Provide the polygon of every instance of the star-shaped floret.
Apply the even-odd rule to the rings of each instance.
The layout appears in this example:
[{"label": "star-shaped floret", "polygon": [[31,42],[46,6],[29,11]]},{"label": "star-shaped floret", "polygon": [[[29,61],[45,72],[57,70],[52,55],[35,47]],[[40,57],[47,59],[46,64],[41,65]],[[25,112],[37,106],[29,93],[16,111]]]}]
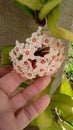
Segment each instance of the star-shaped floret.
[{"label": "star-shaped floret", "polygon": [[43,34],[42,42],[42,46],[43,45],[47,47],[52,43],[54,39],[52,37],[48,37],[48,35],[47,34]]},{"label": "star-shaped floret", "polygon": [[33,46],[30,44],[26,44],[24,49],[23,52],[23,58],[26,59],[32,59],[32,61],[35,57],[34,54],[37,49]]},{"label": "star-shaped floret", "polygon": [[18,57],[22,54],[24,46],[24,43],[19,43],[17,39],[16,42],[16,46],[14,47],[14,51],[17,57]]},{"label": "star-shaped floret", "polygon": [[37,48],[41,47],[42,43],[41,45],[42,36],[41,35],[39,36],[38,37],[37,33],[33,33],[31,37],[26,39],[26,42],[36,47]]}]

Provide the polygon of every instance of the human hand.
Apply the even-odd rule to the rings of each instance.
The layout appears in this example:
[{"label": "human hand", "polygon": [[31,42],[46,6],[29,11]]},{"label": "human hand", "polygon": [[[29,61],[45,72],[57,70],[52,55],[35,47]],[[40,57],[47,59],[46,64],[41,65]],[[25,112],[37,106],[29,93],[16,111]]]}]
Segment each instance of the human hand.
[{"label": "human hand", "polygon": [[16,73],[17,72],[11,71],[0,79],[0,130],[22,130],[24,128],[45,109],[48,105],[50,101],[50,99],[48,95],[46,95],[46,94],[41,97],[34,102],[29,105],[27,105],[29,101],[30,101],[43,90],[44,90],[49,83],[51,79],[49,78],[51,77],[46,76],[37,79],[22,91],[15,96],[11,98],[10,99],[10,94],[23,82],[27,79],[23,78],[22,78]]}]

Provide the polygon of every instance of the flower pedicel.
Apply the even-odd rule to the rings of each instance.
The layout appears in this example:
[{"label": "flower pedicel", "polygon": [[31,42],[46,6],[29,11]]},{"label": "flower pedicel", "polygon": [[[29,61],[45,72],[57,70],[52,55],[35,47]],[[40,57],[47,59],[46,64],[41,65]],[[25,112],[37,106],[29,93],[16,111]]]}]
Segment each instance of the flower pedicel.
[{"label": "flower pedicel", "polygon": [[16,45],[11,51],[9,54],[10,58],[13,63],[13,66],[16,72],[20,74],[22,77],[26,77],[28,79],[36,78],[38,76],[48,75],[52,75],[57,72],[57,71],[60,67],[65,57],[64,50],[64,45],[61,40],[51,37],[49,37],[47,33],[42,32],[42,27],[38,27],[40,28],[37,30],[38,31],[31,34],[33,35],[29,38],[27,38],[25,43],[20,43],[17,41],[16,40]]}]

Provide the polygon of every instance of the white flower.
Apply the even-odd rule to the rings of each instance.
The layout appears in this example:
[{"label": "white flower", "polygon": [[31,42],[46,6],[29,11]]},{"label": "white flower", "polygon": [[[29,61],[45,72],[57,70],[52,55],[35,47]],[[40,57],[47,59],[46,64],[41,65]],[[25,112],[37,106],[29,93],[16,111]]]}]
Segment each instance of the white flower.
[{"label": "white flower", "polygon": [[37,47],[37,48],[41,47],[41,42],[42,38],[41,34],[39,37],[37,34],[38,33],[33,33],[31,37],[26,39],[26,42],[32,45],[33,46]]},{"label": "white flower", "polygon": [[[39,60],[41,61],[37,60],[36,65],[36,69],[34,69],[38,72],[37,75],[42,76],[44,75],[48,66],[48,61],[47,63],[46,59],[42,58],[43,59],[39,58],[42,60]],[[45,61],[45,62],[44,63],[44,61]]]},{"label": "white flower", "polygon": [[14,62],[16,59],[16,55],[14,53],[13,48],[9,53],[9,59]]},{"label": "white flower", "polygon": [[50,48],[50,60],[54,60],[55,59],[56,61],[57,57],[58,51],[53,49],[54,48]]},{"label": "white flower", "polygon": [[22,54],[24,46],[24,43],[19,43],[17,39],[16,41],[16,45],[13,50],[14,50],[16,56],[18,57]]},{"label": "white flower", "polygon": [[54,38],[53,44],[50,44],[50,47],[57,51],[58,49],[58,51],[62,48],[64,48],[64,45],[61,40]]},{"label": "white flower", "polygon": [[47,75],[51,76],[53,73],[53,72],[50,68],[50,66],[49,66],[45,74],[46,75]]},{"label": "white flower", "polygon": [[17,41],[16,39],[16,46],[20,48],[18,49],[23,49],[24,47],[24,43],[19,43],[18,39]]},{"label": "white flower", "polygon": [[21,76],[22,72],[22,61],[20,61],[16,59],[16,60],[17,61],[13,62],[13,66],[17,73],[19,73]]},{"label": "white flower", "polygon": [[22,63],[23,67],[23,72],[25,72],[29,69],[32,69],[32,66],[31,61],[23,59]]},{"label": "white flower", "polygon": [[36,48],[30,44],[31,45],[27,44],[26,44],[24,49],[23,52],[23,58],[26,59],[32,59],[33,61],[34,57],[35,59],[34,54],[36,50]]},{"label": "white flower", "polygon": [[53,61],[49,64],[47,69],[46,72],[47,75],[51,75],[57,72],[55,71],[57,70],[56,67],[56,61],[55,60]]},{"label": "white flower", "polygon": [[48,37],[48,35],[47,34],[43,34],[42,43],[43,45],[48,47],[53,41],[54,39],[52,37]]},{"label": "white flower", "polygon": [[38,63],[42,65],[48,63],[47,59],[44,57],[38,56],[36,57],[37,63]]},{"label": "white flower", "polygon": [[35,76],[31,70],[29,71],[27,71],[26,75],[25,73],[25,77],[28,79],[31,79],[36,78],[36,74]]}]

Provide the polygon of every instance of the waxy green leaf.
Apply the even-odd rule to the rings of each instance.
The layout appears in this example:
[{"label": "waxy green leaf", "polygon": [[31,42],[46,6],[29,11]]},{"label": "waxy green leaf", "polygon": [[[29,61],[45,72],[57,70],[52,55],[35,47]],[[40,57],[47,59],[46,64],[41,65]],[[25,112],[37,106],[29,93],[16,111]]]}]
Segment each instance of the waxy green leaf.
[{"label": "waxy green leaf", "polygon": [[9,53],[11,50],[12,48],[13,50],[13,46],[7,46],[3,48],[2,51],[2,55],[1,64],[5,65],[9,65],[12,64],[11,60],[9,58]]}]

